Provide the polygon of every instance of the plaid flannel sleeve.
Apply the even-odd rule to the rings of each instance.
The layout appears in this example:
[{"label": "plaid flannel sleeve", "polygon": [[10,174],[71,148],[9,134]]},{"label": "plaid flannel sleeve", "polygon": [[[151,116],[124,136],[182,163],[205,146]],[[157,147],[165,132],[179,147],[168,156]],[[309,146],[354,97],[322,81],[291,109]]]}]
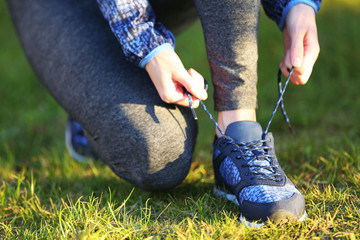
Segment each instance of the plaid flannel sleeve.
[{"label": "plaid flannel sleeve", "polygon": [[157,54],[162,51],[169,48],[174,49],[175,45],[175,39],[172,33],[164,27],[161,23],[157,21],[154,13],[148,1],[146,0],[97,0],[100,9],[105,18],[108,22],[112,31],[119,42],[128,61],[132,62],[138,66],[143,67]]},{"label": "plaid flannel sleeve", "polygon": [[313,8],[316,14],[317,12],[320,8],[322,0],[261,0],[261,2],[265,11],[266,15],[276,22],[281,31],[282,30],[283,30],[285,23],[286,17],[289,10],[295,5],[301,3],[307,4]]}]

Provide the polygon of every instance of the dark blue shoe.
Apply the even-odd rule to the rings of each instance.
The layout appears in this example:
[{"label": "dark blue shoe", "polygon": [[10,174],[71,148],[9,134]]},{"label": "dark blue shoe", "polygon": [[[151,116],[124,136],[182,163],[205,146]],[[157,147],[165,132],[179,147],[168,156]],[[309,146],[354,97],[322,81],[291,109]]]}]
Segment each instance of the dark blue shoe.
[{"label": "dark blue shoe", "polygon": [[77,161],[82,162],[87,162],[91,160],[92,159],[96,159],[95,155],[90,148],[90,147],[86,138],[85,137],[83,129],[81,125],[73,119],[69,118],[67,124],[65,131],[65,143],[70,155]]},{"label": "dark blue shoe", "polygon": [[251,121],[241,121],[230,124],[226,131],[225,136],[215,139],[214,146],[213,160],[216,185],[214,189],[214,193],[227,199],[239,205],[240,209],[240,221],[249,226],[261,227],[269,219],[276,223],[286,222],[290,219],[295,219],[299,221],[304,221],[307,216],[305,209],[305,201],[303,196],[294,184],[289,180],[280,166],[275,155],[274,142],[271,132],[264,136],[261,125],[257,122]]}]

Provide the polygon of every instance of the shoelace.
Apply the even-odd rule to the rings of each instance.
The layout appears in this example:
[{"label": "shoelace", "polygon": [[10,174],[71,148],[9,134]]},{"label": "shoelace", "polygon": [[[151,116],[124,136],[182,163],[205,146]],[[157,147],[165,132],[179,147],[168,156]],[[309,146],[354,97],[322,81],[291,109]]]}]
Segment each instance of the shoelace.
[{"label": "shoelace", "polygon": [[[264,132],[263,135],[265,136],[268,132],[270,125],[279,106],[282,112],[284,118],[291,132],[293,133],[295,132],[290,123],[289,117],[288,117],[285,109],[283,100],[283,96],[288,85],[290,79],[293,72],[294,67],[292,67],[289,72],[289,74],[286,80],[285,81],[284,85],[282,88],[281,80],[281,76],[282,74],[280,70],[280,68],[278,72],[278,83],[279,97],[277,101],[274,109],[268,122]],[[216,121],[205,105],[202,100],[198,99],[202,107],[216,127],[223,137],[225,134],[221,129]],[[194,119],[197,120],[196,112],[195,112],[192,101],[191,94],[185,89],[186,92],[188,96],[189,105],[193,115]],[[206,80],[204,78],[205,86],[205,90],[209,89],[208,88],[208,84]]]},{"label": "shoelace", "polygon": [[282,74],[280,70],[280,68],[278,72],[278,83],[279,97],[277,101],[274,109],[269,120],[265,130],[264,133],[265,136],[268,132],[270,125],[279,106],[280,106],[282,113],[287,124],[289,128],[292,133],[296,133],[295,132],[290,123],[290,121],[285,110],[284,104],[283,101],[283,96],[288,84],[294,69],[294,67],[292,67],[289,72],[289,74],[284,84],[284,87],[282,87],[281,82],[281,78]]},{"label": "shoelace", "polygon": [[266,145],[267,140],[261,140],[245,143],[237,143],[242,154],[237,157],[239,159],[244,158],[247,162],[247,164],[241,167],[249,167],[251,171],[246,174],[250,175],[255,175],[257,180],[268,180],[279,181],[278,177],[282,175],[277,172],[278,166],[273,164],[272,160],[275,156],[269,153],[270,147]]},{"label": "shoelace", "polygon": [[265,143],[270,141],[268,140],[260,140],[248,142],[235,142],[231,139],[225,142],[226,145],[232,145],[233,147],[232,152],[238,152],[242,153],[238,155],[236,157],[237,160],[245,160],[246,164],[242,164],[241,167],[245,168],[249,168],[249,171],[244,174],[248,176],[252,175],[258,180],[271,180],[276,182],[282,180],[277,177],[282,176],[277,171],[279,165],[274,165],[273,162],[274,154],[269,154],[269,150],[272,148]]},{"label": "shoelace", "polygon": [[[206,106],[203,102],[202,100],[198,99],[205,112],[206,112],[209,117],[214,124],[215,126],[221,134],[223,136],[225,136],[225,134],[221,129],[216,121],[213,117],[211,113],[209,111]],[[192,103],[192,99],[191,97],[192,95],[185,89],[186,92],[188,96],[189,105],[192,112],[192,114],[195,120],[197,120],[198,119]],[[205,89],[207,92],[208,87],[208,83],[205,78],[204,81],[205,85]]]},{"label": "shoelace", "polygon": [[[251,171],[247,174],[256,175],[257,179],[278,181],[280,179],[276,178],[281,175],[277,171],[277,166],[272,165],[272,158],[275,157],[267,152],[271,149],[265,143],[270,140],[264,140],[268,132],[270,125],[279,106],[282,112],[282,114],[291,132],[295,134],[295,132],[291,125],[285,109],[284,104],[283,96],[288,85],[290,79],[293,72],[294,67],[292,67],[286,80],[282,88],[281,79],[282,74],[279,68],[278,75],[278,83],[279,97],[263,134],[263,139],[258,141],[254,141],[245,143],[242,142],[238,143],[229,140],[228,144],[234,144],[236,147],[232,151],[240,151],[243,153],[236,158],[238,159],[245,158],[248,164],[243,167],[249,167]],[[222,136],[225,136],[225,134],[221,129],[216,121],[205,105],[202,100],[198,99],[201,105]],[[194,119],[197,120],[197,116],[193,107],[192,102],[191,94],[185,89],[188,95],[190,109],[191,109]],[[205,79],[205,90],[209,89],[208,88],[208,84]]]}]

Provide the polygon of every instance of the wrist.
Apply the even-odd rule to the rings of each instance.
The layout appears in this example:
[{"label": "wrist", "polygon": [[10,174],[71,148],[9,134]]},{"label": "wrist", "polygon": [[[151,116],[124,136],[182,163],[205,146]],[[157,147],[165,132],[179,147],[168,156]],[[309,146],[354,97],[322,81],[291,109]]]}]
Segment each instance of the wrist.
[{"label": "wrist", "polygon": [[148,54],[140,61],[139,65],[141,68],[145,68],[148,63],[156,56],[161,52],[162,52],[169,49],[174,50],[174,47],[169,43],[165,43],[161,45],[160,45],[154,49]]},{"label": "wrist", "polygon": [[299,9],[307,11],[312,10],[312,14],[313,12],[315,17],[316,16],[318,9],[318,7],[313,1],[309,0],[292,0],[294,1],[290,1],[284,8],[282,14],[282,16],[279,23],[279,27],[282,31],[283,30],[285,26],[288,19],[289,13],[295,11],[299,11],[296,9]]}]

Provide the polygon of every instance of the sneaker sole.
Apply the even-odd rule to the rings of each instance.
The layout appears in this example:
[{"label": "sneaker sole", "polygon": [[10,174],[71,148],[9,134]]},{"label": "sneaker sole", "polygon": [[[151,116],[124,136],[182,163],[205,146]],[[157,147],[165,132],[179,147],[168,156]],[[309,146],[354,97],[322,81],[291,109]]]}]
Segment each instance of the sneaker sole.
[{"label": "sneaker sole", "polygon": [[[275,224],[279,224],[287,222],[290,219],[294,219],[294,216],[289,212],[284,210],[280,210],[272,215],[270,218]],[[239,203],[235,195],[221,190],[214,186],[213,191],[214,195],[219,196],[239,206]],[[243,217],[242,213],[240,213],[240,222],[249,227],[259,228],[266,224],[266,222],[261,223],[248,221]],[[297,220],[298,222],[302,222],[306,220],[307,216],[306,210],[303,215],[299,218]]]},{"label": "sneaker sole", "polygon": [[79,162],[87,163],[91,161],[91,158],[85,156],[77,153],[73,147],[72,148],[71,139],[71,126],[68,124],[67,123],[65,130],[65,144],[68,151],[71,157],[75,160]]}]

